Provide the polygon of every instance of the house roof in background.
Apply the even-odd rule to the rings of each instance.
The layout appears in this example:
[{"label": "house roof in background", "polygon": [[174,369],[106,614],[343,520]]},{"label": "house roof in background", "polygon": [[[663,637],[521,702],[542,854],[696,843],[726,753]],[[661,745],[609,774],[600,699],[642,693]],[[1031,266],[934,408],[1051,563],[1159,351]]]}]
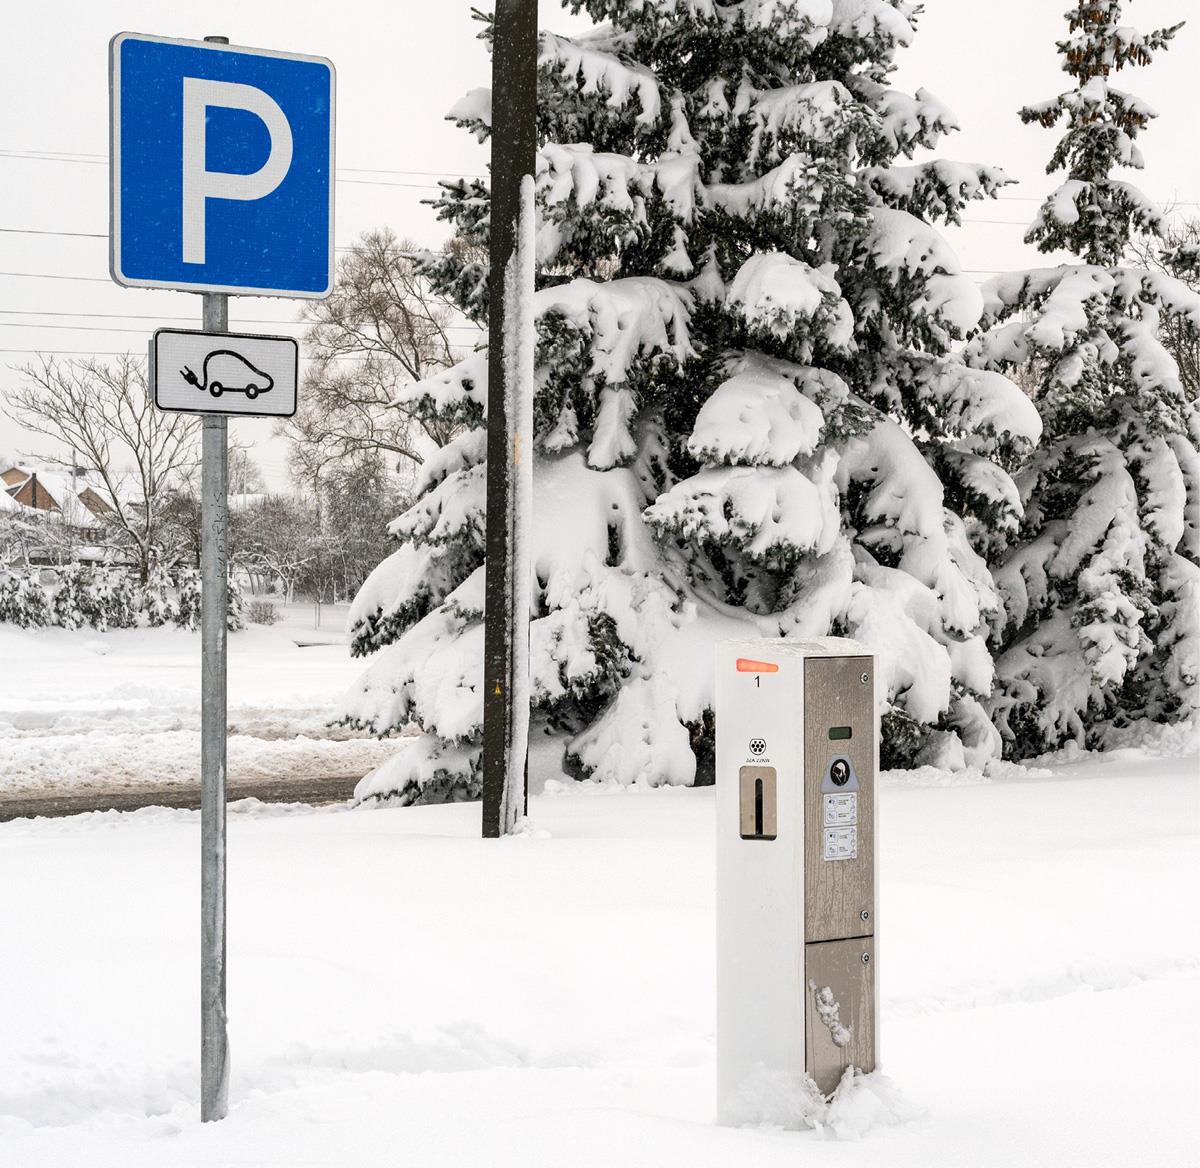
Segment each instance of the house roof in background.
[{"label": "house roof in background", "polygon": [[[103,497],[96,489],[100,478],[93,472],[81,470],[74,474],[60,467],[25,464],[14,464],[0,471],[0,478],[4,483],[4,497],[20,510],[47,510],[33,507],[28,500],[17,496],[28,493],[26,488],[36,476],[38,491],[44,491],[55,506],[48,510],[60,510],[66,505],[68,511],[79,513],[67,515],[69,522],[82,526],[90,525],[98,507],[106,507]],[[94,502],[84,499],[84,495],[90,495]]]}]

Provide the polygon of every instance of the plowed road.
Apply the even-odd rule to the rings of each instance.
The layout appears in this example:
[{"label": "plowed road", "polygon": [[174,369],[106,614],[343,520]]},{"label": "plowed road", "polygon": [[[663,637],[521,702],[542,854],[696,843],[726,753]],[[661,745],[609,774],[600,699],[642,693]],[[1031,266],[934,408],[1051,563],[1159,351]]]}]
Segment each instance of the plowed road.
[{"label": "plowed road", "polygon": [[[126,811],[151,806],[192,809],[200,807],[200,791],[199,784],[178,784],[105,790],[93,789],[74,789],[68,794],[24,792],[0,796],[0,821],[39,816],[56,817],[95,811],[118,810]],[[230,801],[255,797],[263,802],[325,804],[345,801],[352,795],[359,776],[313,779],[237,781],[229,783],[227,796]]]}]

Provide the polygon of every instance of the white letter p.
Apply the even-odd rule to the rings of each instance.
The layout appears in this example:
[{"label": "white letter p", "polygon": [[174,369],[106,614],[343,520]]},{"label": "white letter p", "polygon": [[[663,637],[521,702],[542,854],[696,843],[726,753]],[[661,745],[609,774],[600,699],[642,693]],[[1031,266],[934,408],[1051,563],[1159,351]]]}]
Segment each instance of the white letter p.
[{"label": "white letter p", "polygon": [[[210,198],[247,201],[263,198],[275,190],[290,169],[293,152],[293,138],[287,118],[277,103],[263,90],[244,84],[183,77],[182,256],[184,263],[201,264],[206,263],[206,201]],[[257,116],[266,126],[271,141],[268,157],[260,169],[250,174],[211,172],[206,169],[206,118],[209,105],[248,111]]]}]

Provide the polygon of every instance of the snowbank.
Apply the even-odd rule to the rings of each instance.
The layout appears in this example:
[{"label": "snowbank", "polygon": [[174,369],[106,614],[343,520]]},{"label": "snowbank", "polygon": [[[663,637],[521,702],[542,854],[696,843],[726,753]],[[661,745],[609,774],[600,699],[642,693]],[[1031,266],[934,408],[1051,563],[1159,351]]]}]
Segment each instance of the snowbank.
[{"label": "snowbank", "polygon": [[885,781],[880,800],[881,1075],[855,1079],[807,1113],[816,1131],[715,1127],[712,790],[581,785],[539,769],[528,833],[505,841],[481,841],[478,804],[358,812],[235,805],[230,817],[229,998],[233,1060],[230,1118],[218,1125],[199,1124],[197,974],[198,814],[158,810],[0,824],[0,935],[20,939],[20,958],[0,964],[0,1163],[22,1167],[159,1168],[167,1164],[391,1167],[400,1158],[423,1168],[612,1168],[786,1168],[1044,1167],[1191,1163],[1200,1131],[1190,1068],[1200,1036],[1200,938],[1187,904],[1198,849],[1195,742],[1190,757],[1172,761],[1144,750],[1042,763],[1035,777],[1017,766],[926,787]]},{"label": "snowbank", "polygon": [[[172,628],[109,631],[48,629],[28,630],[0,627],[0,793],[87,787],[113,788],[197,781],[199,770],[200,641],[198,634]],[[395,753],[395,744],[370,739],[344,728],[330,728],[330,700],[360,669],[343,642],[299,648],[296,641],[329,640],[330,632],[278,626],[251,627],[229,638],[229,766],[232,779],[299,779],[360,776]]]}]

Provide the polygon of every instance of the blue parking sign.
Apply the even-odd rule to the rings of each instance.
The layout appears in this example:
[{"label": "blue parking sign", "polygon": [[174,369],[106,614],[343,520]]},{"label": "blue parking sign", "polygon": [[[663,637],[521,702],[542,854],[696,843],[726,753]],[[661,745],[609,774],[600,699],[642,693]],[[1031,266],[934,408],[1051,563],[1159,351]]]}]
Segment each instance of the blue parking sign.
[{"label": "blue parking sign", "polygon": [[333,158],[335,74],[328,59],[122,32],[111,40],[111,193],[110,266],[113,279],[123,285],[241,294],[320,298],[331,292],[333,264]]}]

